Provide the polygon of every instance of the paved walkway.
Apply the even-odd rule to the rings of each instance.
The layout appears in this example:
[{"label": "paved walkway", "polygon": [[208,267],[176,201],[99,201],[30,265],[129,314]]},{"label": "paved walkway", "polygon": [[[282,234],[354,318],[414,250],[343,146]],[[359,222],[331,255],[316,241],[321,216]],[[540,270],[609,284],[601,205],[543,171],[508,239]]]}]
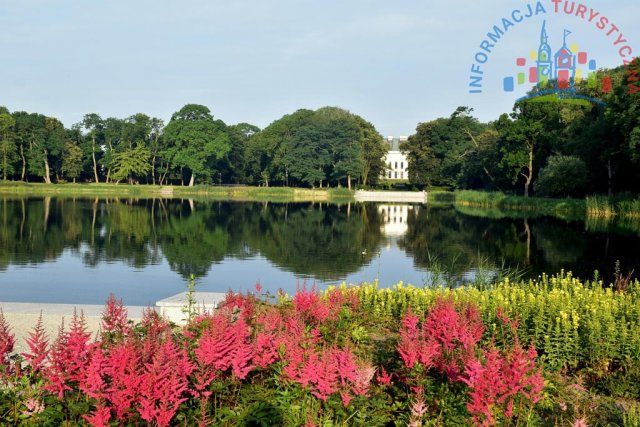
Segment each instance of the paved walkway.
[{"label": "paved walkway", "polygon": [[[5,318],[16,338],[14,352],[24,352],[28,349],[25,340],[35,325],[41,312],[45,330],[49,338],[49,342],[53,342],[58,333],[61,324],[64,318],[65,328],[68,328],[75,309],[78,314],[82,312],[85,316],[88,330],[94,334],[99,330],[101,315],[105,305],[61,304],[53,304],[0,302]],[[133,320],[138,320],[142,318],[142,314],[145,307],[133,306],[127,306],[128,317]]]}]

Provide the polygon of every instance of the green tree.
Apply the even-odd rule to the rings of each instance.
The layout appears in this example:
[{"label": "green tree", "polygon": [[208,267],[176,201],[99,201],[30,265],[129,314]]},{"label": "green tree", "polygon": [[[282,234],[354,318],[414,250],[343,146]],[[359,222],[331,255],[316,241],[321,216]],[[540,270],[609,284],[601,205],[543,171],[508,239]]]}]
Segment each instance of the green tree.
[{"label": "green tree", "polygon": [[407,155],[409,180],[413,183],[424,186],[429,186],[440,180],[440,166],[434,148],[434,140],[433,135],[437,130],[443,119],[433,121],[419,124],[416,129],[416,133],[410,136],[407,141],[402,143],[400,146],[401,151]]},{"label": "green tree", "polygon": [[14,165],[17,155],[16,145],[13,140],[13,128],[15,124],[15,119],[7,112],[2,112],[0,115],[0,168],[2,172],[3,178],[6,181],[8,177],[14,173]]},{"label": "green tree", "polygon": [[71,140],[67,140],[64,146],[62,164],[61,170],[64,175],[72,179],[74,183],[83,171],[83,165],[82,163],[83,153],[82,149]]},{"label": "green tree", "polygon": [[547,197],[570,196],[577,196],[583,194],[587,181],[587,172],[586,165],[584,161],[574,156],[556,155],[549,157],[547,165],[540,170],[539,176],[535,183],[534,188],[536,195]]},{"label": "green tree", "polygon": [[361,139],[362,149],[360,150],[362,171],[360,175],[362,184],[366,186],[370,184],[376,185],[385,168],[384,158],[387,153],[387,146],[382,136],[371,123],[356,115],[355,119],[362,133]]},{"label": "green tree", "polygon": [[128,148],[113,155],[113,179],[119,181],[127,178],[130,184],[136,182],[136,177],[144,177],[150,172],[151,168],[150,160],[151,156],[150,150],[141,143],[140,141],[134,148]]},{"label": "green tree", "polygon": [[89,138],[91,142],[91,151],[94,179],[96,183],[100,182],[98,175],[98,159],[100,151],[101,151],[99,145],[104,129],[104,123],[101,117],[98,114],[92,113],[85,115],[81,124],[82,127],[87,130]]},{"label": "green tree", "polygon": [[193,187],[197,176],[206,181],[210,178],[212,163],[222,158],[227,154],[231,147],[225,124],[220,120],[214,120],[208,108],[204,106],[195,104],[188,104],[174,114],[165,129],[164,134],[168,145],[167,154],[174,165],[189,170],[191,175],[189,185]]}]

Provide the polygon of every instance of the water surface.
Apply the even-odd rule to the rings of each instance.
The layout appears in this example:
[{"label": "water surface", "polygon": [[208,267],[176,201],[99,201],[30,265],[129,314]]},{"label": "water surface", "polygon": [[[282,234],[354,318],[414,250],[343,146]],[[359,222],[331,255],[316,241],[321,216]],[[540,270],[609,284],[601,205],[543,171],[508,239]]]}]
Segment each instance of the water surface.
[{"label": "water surface", "polygon": [[191,274],[196,275],[200,291],[252,290],[258,281],[265,290],[292,292],[299,286],[315,284],[320,287],[344,281],[351,283],[378,280],[382,287],[401,281],[418,285],[431,284],[434,278],[431,272],[445,270],[457,279],[473,277],[477,265],[502,265],[524,269],[529,276],[566,269],[589,279],[597,268],[604,277],[611,277],[616,259],[623,268],[640,270],[640,239],[637,232],[549,218],[490,218],[465,214],[450,207],[430,207],[425,205],[211,202],[187,200],[145,199],[76,199],[48,198],[0,198],[0,301],[80,303],[101,304],[111,292],[132,305],[147,305],[185,290],[185,282]]}]

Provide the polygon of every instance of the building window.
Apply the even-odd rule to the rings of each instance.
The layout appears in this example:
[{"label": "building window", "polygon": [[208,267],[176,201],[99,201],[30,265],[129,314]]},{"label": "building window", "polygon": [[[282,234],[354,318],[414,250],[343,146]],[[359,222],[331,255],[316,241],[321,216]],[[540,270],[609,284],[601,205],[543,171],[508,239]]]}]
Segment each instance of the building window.
[{"label": "building window", "polygon": [[392,163],[390,161],[388,165],[389,169],[393,168],[392,167]]},{"label": "building window", "polygon": [[404,166],[402,161],[400,164],[400,168],[403,169],[404,169]]},{"label": "building window", "polygon": [[398,167],[398,162],[395,162],[395,169],[399,168]]},{"label": "building window", "polygon": [[392,175],[392,173],[390,172],[388,172],[388,178],[391,179]]},{"label": "building window", "polygon": [[400,176],[402,180],[403,178],[404,180],[404,174],[402,171]]},{"label": "building window", "polygon": [[396,170],[395,175],[395,179],[399,178],[398,177],[398,174]]}]

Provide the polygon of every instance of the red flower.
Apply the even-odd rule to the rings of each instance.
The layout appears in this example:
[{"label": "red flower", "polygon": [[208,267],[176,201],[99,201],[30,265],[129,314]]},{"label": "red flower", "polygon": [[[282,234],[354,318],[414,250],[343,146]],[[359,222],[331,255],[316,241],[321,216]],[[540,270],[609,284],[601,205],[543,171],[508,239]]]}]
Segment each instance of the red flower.
[{"label": "red flower", "polygon": [[21,353],[34,372],[38,372],[45,364],[47,356],[48,339],[44,330],[42,319],[42,313],[41,313],[36,324],[31,332],[29,332],[29,336],[26,341],[29,351],[28,353]]},{"label": "red flower", "polygon": [[13,352],[15,341],[15,335],[11,331],[11,329],[7,323],[2,310],[0,307],[0,374],[7,373],[10,368],[9,363],[9,355]]}]

